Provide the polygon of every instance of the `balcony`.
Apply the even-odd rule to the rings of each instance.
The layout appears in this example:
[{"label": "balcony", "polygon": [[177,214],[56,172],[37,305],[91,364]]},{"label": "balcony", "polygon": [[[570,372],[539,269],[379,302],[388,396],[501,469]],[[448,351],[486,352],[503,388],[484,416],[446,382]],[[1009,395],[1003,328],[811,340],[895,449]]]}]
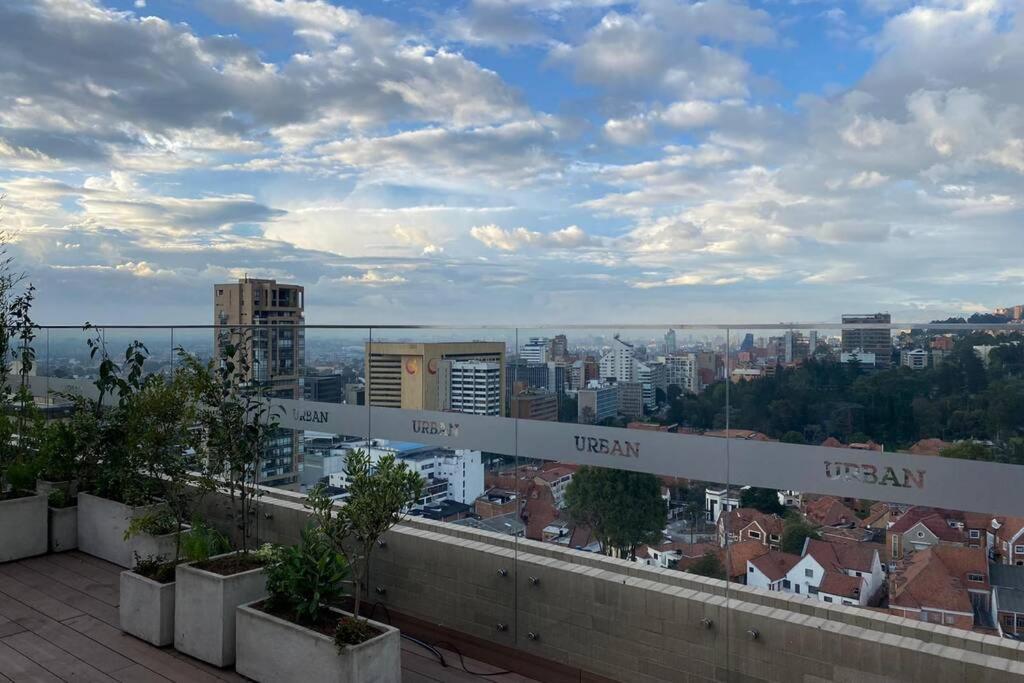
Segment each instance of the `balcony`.
[{"label": "balcony", "polygon": [[[403,633],[427,643],[448,643],[476,661],[466,665],[473,671],[508,669],[516,673],[490,679],[557,681],[1024,680],[1024,653],[1016,608],[1024,605],[1024,579],[1016,570],[1024,555],[1024,463],[1016,453],[1024,425],[1013,407],[1021,371],[1015,364],[1019,326],[892,324],[892,367],[869,368],[841,359],[843,328],[816,325],[817,353],[798,343],[809,326],[673,326],[684,347],[643,349],[648,364],[667,354],[693,355],[701,392],[661,391],[655,410],[632,422],[616,415],[594,426],[561,408],[574,391],[568,387],[525,387],[559,394],[559,422],[437,411],[430,403],[428,362],[398,366],[393,406],[365,406],[270,398],[281,429],[338,436],[336,447],[355,442],[398,453],[440,448],[461,461],[459,492],[471,510],[467,519],[436,521],[412,515],[388,533],[375,553],[367,586],[379,616],[384,610]],[[665,507],[665,521],[635,545],[602,543],[592,527],[569,513],[574,482],[587,467],[635,475]],[[539,335],[537,330],[378,329],[306,326],[306,342],[349,349],[371,339],[425,344],[440,337],[506,342],[511,384],[515,384],[517,340]],[[293,546],[309,519],[301,470],[295,490],[264,488],[260,511],[262,540]],[[54,328],[40,376],[30,379],[34,394],[51,397],[54,389],[89,392],[90,380],[58,378],[45,370],[68,365]],[[405,679],[469,680],[450,670],[426,671],[432,654],[409,641],[402,645]],[[0,566],[0,575],[25,577],[71,561],[94,565],[100,561],[74,554],[45,556]],[[941,337],[933,366],[899,366],[900,343],[924,349]],[[614,331],[580,327],[576,356],[598,355]],[[232,530],[221,493],[204,500],[200,516],[226,533]],[[664,331],[643,327],[621,332],[642,350],[642,339],[659,340]],[[732,370],[747,365],[762,371],[756,379],[732,383]],[[152,330],[114,330],[107,337],[155,337]],[[91,601],[68,594],[66,606],[85,612]],[[766,338],[746,345],[746,329]],[[174,339],[187,347],[187,333],[175,332]],[[68,590],[51,584],[55,599]],[[967,335],[990,334],[989,344]]]}]

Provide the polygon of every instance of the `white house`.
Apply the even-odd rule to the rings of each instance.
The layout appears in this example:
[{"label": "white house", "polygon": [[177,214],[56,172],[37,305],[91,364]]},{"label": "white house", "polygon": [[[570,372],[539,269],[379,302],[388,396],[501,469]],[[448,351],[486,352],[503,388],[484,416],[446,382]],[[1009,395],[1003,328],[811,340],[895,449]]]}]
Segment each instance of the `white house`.
[{"label": "white house", "polygon": [[747,562],[747,583],[758,587],[810,597],[828,603],[865,606],[882,585],[885,579],[878,551],[858,543],[834,544],[807,538],[802,557],[774,551]]},{"label": "white house", "polygon": [[739,508],[741,491],[736,489],[731,489],[727,486],[723,487],[707,487],[705,493],[705,504],[706,520],[717,524],[721,514]]},{"label": "white house", "polygon": [[800,556],[778,551],[770,551],[747,562],[747,585],[772,591],[791,592],[789,576],[793,567],[801,562]]}]

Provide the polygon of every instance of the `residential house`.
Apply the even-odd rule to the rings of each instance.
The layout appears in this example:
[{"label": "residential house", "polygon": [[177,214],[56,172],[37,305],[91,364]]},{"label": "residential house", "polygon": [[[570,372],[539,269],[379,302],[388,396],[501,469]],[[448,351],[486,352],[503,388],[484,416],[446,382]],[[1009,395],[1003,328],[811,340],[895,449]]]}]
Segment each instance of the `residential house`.
[{"label": "residential house", "polygon": [[727,487],[728,486],[710,486],[705,489],[705,514],[706,520],[717,524],[722,513],[737,509],[740,505],[741,490]]},{"label": "residential house", "polygon": [[943,511],[926,507],[911,507],[888,528],[886,541],[890,550],[892,561],[899,561],[910,553],[939,545],[964,546],[966,538],[962,525],[962,521],[948,515]]},{"label": "residential house", "polygon": [[1000,633],[1008,633],[1014,636],[1024,638],[1024,567],[1013,565],[990,564],[990,580],[993,587],[993,616]]},{"label": "residential house", "polygon": [[[747,583],[748,562],[772,551],[767,546],[756,541],[744,541],[731,544],[726,549],[719,549],[719,555],[723,565],[726,569],[729,580],[738,583]],[[684,569],[682,561],[679,567]]]},{"label": "residential house", "polygon": [[771,550],[766,553],[747,561],[746,585],[773,591],[790,591],[788,576],[791,569],[802,560],[798,555]]},{"label": "residential house", "polygon": [[855,511],[838,498],[831,496],[822,496],[811,500],[805,500],[803,511],[804,516],[813,524],[824,527],[858,526],[862,526],[861,520],[857,516]]},{"label": "residential house", "polygon": [[991,587],[987,557],[984,549],[938,544],[909,554],[891,575],[889,582],[889,611],[898,616],[965,629],[992,627]]},{"label": "residential house", "polygon": [[994,519],[992,525],[994,531],[993,546],[996,560],[1003,564],[1024,566],[1024,518],[1018,517],[1004,517]]},{"label": "residential house", "polygon": [[738,508],[719,517],[718,524],[718,534],[719,544],[724,547],[729,543],[733,544],[746,541],[754,541],[773,549],[780,549],[783,530],[783,520],[775,514],[767,514],[753,508]]},{"label": "residential house", "polygon": [[709,552],[716,553],[719,549],[715,543],[686,543],[667,541],[659,545],[645,545],[638,548],[635,559],[637,563],[666,568],[679,568],[681,564],[688,566]]},{"label": "residential house", "polygon": [[880,556],[876,549],[866,544],[840,544],[810,539],[806,539],[800,565],[794,568],[792,579],[794,592],[798,592],[799,582],[803,583],[805,592],[817,594],[820,601],[831,603],[851,604],[863,606],[868,605],[883,586],[885,578]]}]

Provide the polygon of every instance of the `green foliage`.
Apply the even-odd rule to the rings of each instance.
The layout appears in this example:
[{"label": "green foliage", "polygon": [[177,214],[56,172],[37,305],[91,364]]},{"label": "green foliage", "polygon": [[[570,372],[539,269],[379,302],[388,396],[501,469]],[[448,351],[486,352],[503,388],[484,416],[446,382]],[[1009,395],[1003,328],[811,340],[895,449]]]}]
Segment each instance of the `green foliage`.
[{"label": "green foliage", "polygon": [[806,440],[804,436],[801,432],[793,430],[789,430],[780,437],[780,442],[795,444],[806,444]]},{"label": "green foliage", "polygon": [[34,459],[26,458],[24,459],[14,459],[8,466],[6,472],[6,479],[11,489],[15,491],[34,491],[39,471],[38,461]]},{"label": "green foliage", "polygon": [[360,619],[352,618],[345,616],[339,620],[335,633],[334,641],[340,653],[349,645],[356,645],[371,639],[380,634],[375,628],[365,621]]},{"label": "green foliage", "polygon": [[422,495],[423,479],[392,455],[384,455],[372,466],[369,454],[361,450],[355,450],[348,453],[345,467],[346,485],[349,495],[346,503],[336,511],[320,485],[310,493],[309,502],[319,526],[331,540],[337,550],[344,554],[352,571],[354,582],[354,615],[359,618],[360,605],[368,576],[371,555],[379,539],[402,518],[403,512]]},{"label": "green foliage", "polygon": [[711,578],[726,580],[726,570],[717,554],[709,551],[688,568],[687,572]]},{"label": "green foliage", "polygon": [[252,345],[252,331],[237,332],[228,330],[221,333],[218,339],[220,362],[202,363],[192,356],[179,352],[183,367],[191,378],[191,385],[199,397],[198,421],[205,436],[200,459],[207,463],[208,470],[223,477],[231,500],[235,526],[241,530],[242,551],[259,545],[258,511],[261,494],[259,483],[260,462],[278,431],[277,414],[264,399],[264,387],[253,378],[260,373],[250,360]]},{"label": "green foliage", "polygon": [[198,562],[207,560],[211,557],[229,552],[231,548],[228,538],[199,518],[193,518],[190,529],[181,534],[180,555],[185,562]]},{"label": "green foliage", "polygon": [[142,558],[136,551],[134,554],[135,565],[132,571],[136,573],[159,583],[165,584],[174,581],[175,577],[175,562],[168,562],[166,558],[162,556],[149,556]]},{"label": "green foliage", "polygon": [[285,613],[297,623],[307,626],[323,624],[330,614],[328,606],[337,604],[346,594],[342,584],[350,576],[348,567],[329,539],[320,528],[311,526],[303,529],[299,546],[280,547],[272,556],[272,562],[266,566],[268,599],[268,606],[272,611]]},{"label": "green foliage", "polygon": [[178,528],[177,520],[173,513],[166,507],[162,506],[146,514],[135,517],[130,522],[123,536],[125,541],[137,535],[144,534],[155,536],[160,536],[176,532]]},{"label": "green foliage", "polygon": [[767,514],[776,514],[781,515],[785,513],[785,508],[779,501],[777,490],[765,488],[751,487],[743,490],[740,497],[740,506],[747,508],[754,508]]},{"label": "green foliage", "polygon": [[48,495],[48,505],[52,508],[60,508],[71,507],[77,504],[75,498],[71,497],[66,490],[58,488],[59,489],[53,489]]},{"label": "green foliage", "polygon": [[781,548],[782,552],[800,555],[802,553],[805,540],[809,538],[820,540],[821,536],[815,528],[799,516],[794,515],[787,518],[784,524],[783,532],[781,542]]},{"label": "green foliage", "polygon": [[39,450],[40,478],[53,482],[66,482],[78,478],[78,460],[76,446],[76,435],[71,423],[60,420],[54,421],[44,421],[38,427],[40,445]]},{"label": "green foliage", "polygon": [[948,457],[960,459],[973,460],[990,461],[994,459],[992,449],[981,443],[970,441],[962,441],[939,451],[942,457]]},{"label": "green foliage", "polygon": [[659,478],[651,474],[592,467],[581,467],[574,475],[565,492],[565,501],[568,512],[575,521],[589,526],[600,543],[603,552],[608,553],[615,549],[624,557],[633,558],[639,545],[658,542],[661,538],[661,532],[667,522],[667,506],[661,495],[661,484]]}]

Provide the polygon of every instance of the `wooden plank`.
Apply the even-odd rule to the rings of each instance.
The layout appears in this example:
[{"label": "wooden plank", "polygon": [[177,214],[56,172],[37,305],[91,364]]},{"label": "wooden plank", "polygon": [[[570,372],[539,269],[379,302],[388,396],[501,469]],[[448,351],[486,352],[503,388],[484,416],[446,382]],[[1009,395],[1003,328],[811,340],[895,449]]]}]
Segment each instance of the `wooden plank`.
[{"label": "wooden plank", "polygon": [[428,677],[427,675],[409,669],[403,668],[401,677],[402,683],[437,683],[442,679]]},{"label": "wooden plank", "polygon": [[121,568],[113,566],[102,567],[83,559],[84,555],[80,555],[73,552],[46,555],[45,557],[50,563],[60,566],[75,573],[98,582],[110,585],[115,585],[114,581],[120,573]]},{"label": "wooden plank", "polygon": [[113,679],[32,632],[25,632],[5,638],[2,642],[61,679],[68,681],[81,681],[89,683],[112,683]]},{"label": "wooden plank", "polygon": [[5,623],[0,623],[0,638],[1,638],[28,630],[19,623],[12,621],[8,621]]},{"label": "wooden plank", "polygon": [[134,665],[118,671],[111,674],[114,679],[122,683],[170,683],[168,679],[138,664],[132,664]]},{"label": "wooden plank", "polygon": [[34,569],[16,563],[4,566],[7,573],[25,584],[79,612],[89,614],[115,626],[119,626],[119,616],[117,607],[108,604],[36,570],[42,564],[37,562]]},{"label": "wooden plank", "polygon": [[108,574],[119,575],[124,568],[92,556],[77,550],[68,553],[66,554],[80,561],[84,564],[89,565],[96,569],[102,570]]},{"label": "wooden plank", "polygon": [[177,651],[172,648],[168,648],[163,651],[202,670],[210,675],[215,677],[222,681],[227,681],[233,683],[244,683],[249,680],[230,669],[222,669],[192,658]]},{"label": "wooden plank", "polygon": [[25,628],[30,628],[32,624],[37,624],[47,619],[46,617],[34,609],[1,592],[0,594],[0,614],[11,621],[20,625]]},{"label": "wooden plank", "polygon": [[132,661],[112,649],[105,646],[61,623],[46,619],[45,622],[33,628],[32,631],[41,637],[73,655],[99,671],[112,675],[115,671],[123,669],[132,665]]},{"label": "wooden plank", "polygon": [[0,670],[13,681],[29,683],[59,683],[60,679],[12,648],[0,641]]},{"label": "wooden plank", "polygon": [[0,565],[0,592],[28,606],[42,614],[56,620],[60,621],[82,615],[81,611],[47,595],[16,578],[15,573],[5,565]]},{"label": "wooden plank", "polygon": [[63,622],[69,627],[99,643],[112,649],[131,660],[173,681],[180,681],[184,683],[218,683],[220,679],[210,675],[188,662],[180,660],[161,650],[123,633],[117,629],[89,615],[82,615]]},{"label": "wooden plank", "polygon": [[111,606],[117,607],[119,603],[119,583],[112,585],[108,579],[100,580],[80,574],[57,563],[49,560],[50,556],[45,556],[32,563],[32,568],[41,574]]}]

